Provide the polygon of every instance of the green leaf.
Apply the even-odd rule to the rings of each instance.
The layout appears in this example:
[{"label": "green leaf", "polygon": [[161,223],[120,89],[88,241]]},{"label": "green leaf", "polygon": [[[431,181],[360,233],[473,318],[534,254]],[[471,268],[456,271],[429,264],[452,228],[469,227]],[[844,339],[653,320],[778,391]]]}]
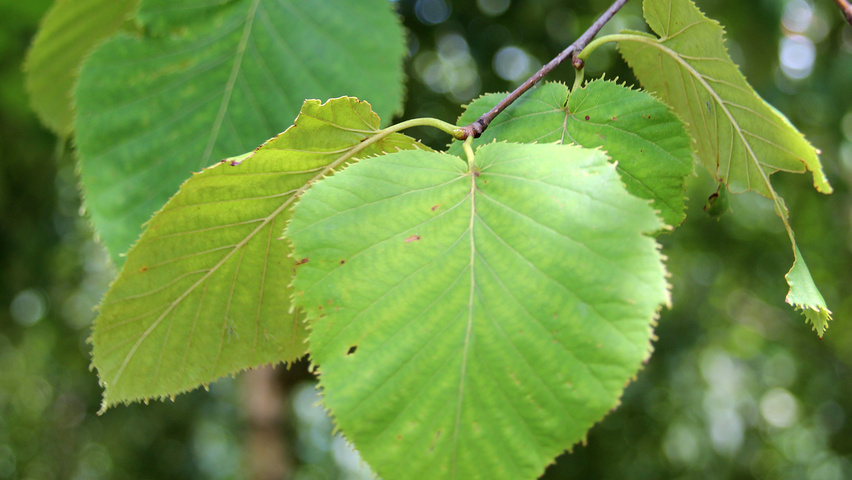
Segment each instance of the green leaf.
[{"label": "green leaf", "polygon": [[828,327],[828,322],[831,318],[831,312],[828,308],[821,294],[815,284],[798,248],[794,242],[795,263],[785,277],[790,287],[786,302],[802,312],[821,338]]},{"label": "green leaf", "polygon": [[66,137],[71,133],[73,118],[72,92],[82,61],[97,44],[116,33],[129,16],[138,6],[139,0],[57,0],[43,19],[39,30],[27,55],[24,67],[26,74],[25,81],[33,109],[45,125],[60,137]]},{"label": "green leaf", "polygon": [[625,36],[618,43],[619,49],[644,87],[660,96],[686,121],[699,160],[719,179],[726,182],[733,193],[753,190],[771,198],[773,194],[768,176],[776,171],[803,172],[807,169],[813,172],[815,188],[829,194],[831,189],[824,175],[815,150],[785,118],[757,95],[728,55],[724,46],[723,29],[716,21],[706,18],[690,0],[645,0],[644,5],[645,18],[649,25],[661,38],[639,33]]},{"label": "green leaf", "polygon": [[306,101],[294,126],[251,153],[230,159],[193,176],[151,221],[137,244],[129,252],[126,263],[101,304],[92,335],[94,364],[105,388],[104,408],[119,402],[174,395],[258,364],[294,361],[306,352],[304,316],[298,310],[290,314],[290,284],[295,266],[288,244],[278,239],[289,216],[289,207],[311,182],[355,157],[419,147],[413,140],[400,134],[378,135],[379,119],[367,103],[349,97],[326,102]]},{"label": "green leaf", "polygon": [[655,241],[644,234],[663,226],[648,204],[626,192],[614,168],[602,152],[573,146],[494,143],[478,148],[472,170],[457,156],[412,150],[366,159],[317,184],[299,201],[285,235],[293,241],[295,258],[304,259],[294,280],[294,303],[304,308],[311,325],[311,357],[319,366],[324,401],[342,430],[378,475],[385,479],[520,479],[537,477],[554,457],[585,437],[587,430],[618,404],[623,389],[649,355],[655,314],[669,300],[664,268]]},{"label": "green leaf", "polygon": [[99,47],[83,66],[76,94],[78,113],[75,126],[86,205],[97,231],[115,262],[138,237],[142,226],[192,173],[226,157],[250,150],[291,123],[305,98],[328,98],[349,94],[370,101],[379,115],[387,119],[400,109],[402,97],[402,60],[405,50],[404,34],[388,0],[302,2],[293,0],[237,0],[225,2],[201,2],[186,0],[145,0],[139,11],[141,34],[120,34]]},{"label": "green leaf", "polygon": [[[475,144],[486,144],[495,139],[523,143],[573,143],[590,148],[600,147],[612,157],[629,192],[641,198],[649,199],[669,226],[679,226],[684,218],[684,178],[692,172],[692,158],[688,138],[681,122],[669,110],[667,106],[646,93],[633,90],[609,81],[595,80],[569,94],[568,87],[558,83],[547,83],[526,94],[495,118]],[[502,100],[506,94],[488,94],[472,102],[458,120],[458,126],[471,123]],[[460,148],[455,146],[451,151],[460,152]]]},{"label": "green leaf", "polygon": [[[797,247],[784,202],[771,185],[770,175],[777,171],[802,173],[809,169],[813,174],[815,188],[822,193],[831,193],[832,189],[825,176],[818,158],[818,153],[784,116],[757,95],[729,56],[724,46],[723,29],[717,22],[704,16],[691,0],[644,0],[644,13],[647,23],[660,38],[641,33],[619,34],[618,48],[644,87],[666,101],[686,122],[696,155],[717,180],[725,182],[732,193],[753,190],[773,200],[778,214],[784,223],[793,247],[794,266],[787,278],[790,289],[787,299],[795,298],[795,305],[805,311],[817,311],[819,319],[831,317],[814,283]],[[814,325],[819,332],[823,331],[818,320]],[[815,315],[807,315],[812,322]],[[789,281],[798,278],[799,282]]]}]

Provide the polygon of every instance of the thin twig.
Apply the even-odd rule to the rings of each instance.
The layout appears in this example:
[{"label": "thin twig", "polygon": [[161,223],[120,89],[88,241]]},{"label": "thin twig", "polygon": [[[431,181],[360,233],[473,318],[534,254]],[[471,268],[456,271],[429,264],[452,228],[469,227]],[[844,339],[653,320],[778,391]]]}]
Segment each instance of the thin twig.
[{"label": "thin twig", "polygon": [[[472,123],[459,129],[455,138],[463,140],[472,135],[476,138],[480,136],[494,118],[524,93],[536,84],[546,75],[569,57],[573,57],[578,52],[582,51],[585,47],[614,15],[625,5],[628,0],[616,0],[576,41],[569,46],[516,89],[497,105]],[[576,69],[582,68],[583,64],[575,64]],[[834,0],[839,2],[844,0]]]},{"label": "thin twig", "polygon": [[835,2],[841,10],[847,21],[852,26],[852,4],[847,0],[834,0]]}]

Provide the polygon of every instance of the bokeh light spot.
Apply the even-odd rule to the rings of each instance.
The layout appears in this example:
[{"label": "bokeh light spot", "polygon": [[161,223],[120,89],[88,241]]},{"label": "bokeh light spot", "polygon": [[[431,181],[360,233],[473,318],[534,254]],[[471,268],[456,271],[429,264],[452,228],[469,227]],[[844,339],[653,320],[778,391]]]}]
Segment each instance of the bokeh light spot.
[{"label": "bokeh light spot", "polygon": [[452,12],[451,7],[443,0],[418,0],[415,6],[415,13],[419,21],[430,26],[439,24],[447,20]]},{"label": "bokeh light spot", "polygon": [[816,49],[813,43],[809,38],[799,35],[791,35],[781,39],[779,46],[779,59],[782,72],[788,77],[796,80],[803,79],[809,76],[812,70],[816,54]]},{"label": "bokeh light spot", "polygon": [[525,77],[530,72],[532,63],[528,54],[523,50],[515,46],[507,46],[499,50],[494,57],[493,64],[494,70],[497,75],[506,80],[513,81],[517,81]]},{"label": "bokeh light spot", "polygon": [[17,294],[12,301],[10,305],[10,313],[15,322],[22,326],[30,326],[39,322],[45,316],[47,309],[47,302],[44,295],[33,289],[28,289]]},{"label": "bokeh light spot", "polygon": [[779,388],[773,388],[764,394],[761,399],[759,406],[762,417],[772,426],[780,428],[786,428],[791,426],[796,422],[798,415],[798,408],[796,399],[790,392],[785,389]]},{"label": "bokeh light spot", "polygon": [[494,17],[503,14],[509,7],[511,3],[511,0],[477,0],[477,6],[483,14]]},{"label": "bokeh light spot", "polygon": [[794,33],[802,33],[806,31],[810,25],[813,18],[813,10],[811,6],[803,0],[791,0],[785,5],[782,17],[782,23],[785,28]]}]

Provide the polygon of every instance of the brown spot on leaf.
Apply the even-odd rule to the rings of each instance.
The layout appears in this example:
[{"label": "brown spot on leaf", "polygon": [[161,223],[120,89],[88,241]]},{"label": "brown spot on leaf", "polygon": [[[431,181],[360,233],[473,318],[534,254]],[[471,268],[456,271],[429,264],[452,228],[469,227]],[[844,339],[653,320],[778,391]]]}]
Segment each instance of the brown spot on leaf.
[{"label": "brown spot on leaf", "polygon": [[358,347],[357,345],[354,345],[350,347],[349,348],[346,355],[348,356],[354,354],[356,351]]},{"label": "brown spot on leaf", "polygon": [[442,204],[436,204],[438,205],[434,205],[431,209],[433,212],[437,210]]},{"label": "brown spot on leaf", "polygon": [[411,243],[412,242],[421,240],[421,237],[418,235],[412,235],[410,236],[404,240],[406,244],[407,243]]},{"label": "brown spot on leaf", "polygon": [[588,115],[586,115],[585,118],[586,121],[589,121],[590,120],[590,116]]},{"label": "brown spot on leaf", "polygon": [[142,266],[139,271],[140,273],[144,272],[148,270],[148,267],[146,266]]},{"label": "brown spot on leaf", "polygon": [[309,262],[309,258],[307,257],[304,258],[300,260],[296,261],[296,266],[301,265]]},{"label": "brown spot on leaf", "polygon": [[339,264],[340,263],[342,265],[346,263],[346,260],[340,260]]}]

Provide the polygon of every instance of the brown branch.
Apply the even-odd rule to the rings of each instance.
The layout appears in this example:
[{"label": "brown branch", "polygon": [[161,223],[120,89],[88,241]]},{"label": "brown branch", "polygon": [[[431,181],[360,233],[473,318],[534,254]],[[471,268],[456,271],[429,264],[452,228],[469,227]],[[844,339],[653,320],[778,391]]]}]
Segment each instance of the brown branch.
[{"label": "brown branch", "polygon": [[[472,123],[459,129],[459,135],[455,135],[457,139],[463,140],[472,135],[476,138],[480,136],[495,117],[527,91],[535,85],[546,75],[568,58],[580,52],[597,34],[610,19],[625,5],[628,0],[616,0],[576,41],[569,46],[511,93],[496,106]],[[583,67],[582,61],[578,60],[573,62],[575,68],[579,69]],[[834,0],[839,2],[844,0]]]},{"label": "brown branch", "polygon": [[849,24],[852,25],[852,4],[847,0],[834,0],[837,5],[840,9]]}]

